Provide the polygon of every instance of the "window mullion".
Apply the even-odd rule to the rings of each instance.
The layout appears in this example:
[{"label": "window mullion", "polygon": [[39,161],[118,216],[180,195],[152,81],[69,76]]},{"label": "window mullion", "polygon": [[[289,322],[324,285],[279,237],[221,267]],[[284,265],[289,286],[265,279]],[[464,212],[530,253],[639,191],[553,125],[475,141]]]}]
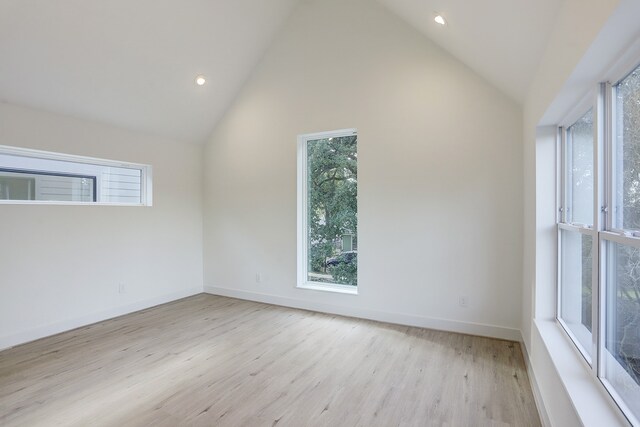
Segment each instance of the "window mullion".
[{"label": "window mullion", "polygon": [[558,127],[558,153],[560,166],[558,180],[559,178],[558,201],[558,223],[567,223],[566,213],[567,209],[566,188],[567,165],[566,164],[566,132],[564,127]]},{"label": "window mullion", "polygon": [[564,192],[564,223],[573,223],[574,212],[573,200],[572,175],[572,171],[573,165],[571,153],[572,153],[572,139],[569,132],[569,128],[563,126],[563,144],[565,152],[564,161],[564,185],[565,183]]},{"label": "window mullion", "polygon": [[557,258],[556,285],[556,305],[555,316],[559,321],[561,318],[561,312],[562,294],[561,290],[562,276],[561,272],[562,260],[562,243],[561,232],[562,226],[567,226],[566,215],[567,208],[566,200],[566,184],[567,168],[566,159],[567,155],[566,142],[566,131],[564,127],[559,127],[557,137],[558,150],[557,151],[559,163],[558,173],[558,178],[559,184],[557,200],[558,205],[557,214],[558,223],[557,238]]},{"label": "window mullion", "polygon": [[592,330],[593,346],[593,361],[592,368],[594,375],[598,376],[601,368],[601,350],[603,346],[603,336],[602,323],[604,311],[601,306],[601,301],[604,301],[603,291],[605,281],[603,276],[604,270],[603,258],[606,253],[605,243],[600,238],[600,233],[607,228],[609,221],[608,206],[610,206],[608,200],[610,196],[609,186],[610,178],[609,172],[610,150],[609,138],[610,132],[610,92],[607,84],[603,83],[599,85],[596,96],[594,148],[594,229],[599,237],[593,240],[592,259],[592,317],[594,326]]},{"label": "window mullion", "polygon": [[616,222],[615,217],[617,214],[617,209],[615,209],[616,171],[614,149],[614,128],[615,112],[613,106],[615,90],[610,83],[603,83],[602,86],[604,106],[604,124],[603,147],[605,154],[604,174],[605,210],[605,220],[603,230],[612,230]]}]

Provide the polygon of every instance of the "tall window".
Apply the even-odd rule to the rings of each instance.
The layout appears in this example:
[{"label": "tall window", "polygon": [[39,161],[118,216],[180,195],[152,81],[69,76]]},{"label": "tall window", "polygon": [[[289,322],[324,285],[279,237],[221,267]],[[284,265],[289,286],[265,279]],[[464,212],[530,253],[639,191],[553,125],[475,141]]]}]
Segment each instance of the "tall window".
[{"label": "tall window", "polygon": [[612,97],[613,134],[610,142],[612,155],[611,163],[610,202],[612,214],[607,223],[608,233],[603,233],[606,256],[603,267],[606,274],[603,307],[605,352],[602,362],[602,375],[613,390],[635,416],[640,418],[640,240],[638,232],[640,228],[640,66],[612,88]]},{"label": "tall window", "polygon": [[354,129],[338,131],[301,135],[298,142],[299,157],[298,164],[299,209],[298,213],[299,227],[298,287],[354,293],[357,287],[357,261],[358,257],[357,234],[357,135]]},{"label": "tall window", "polygon": [[558,319],[592,367],[593,375],[597,376],[633,425],[640,425],[640,66],[614,85],[600,84],[598,91],[598,100],[589,112],[560,132],[562,152],[561,171],[561,201],[559,226],[559,290]]},{"label": "tall window", "polygon": [[560,228],[560,257],[561,261],[559,307],[559,318],[561,323],[576,342],[586,359],[591,362],[593,336],[592,331],[592,250],[594,242],[593,219],[594,181],[594,158],[593,154],[594,140],[593,113],[590,109],[562,133],[564,159],[563,190],[564,207]]}]

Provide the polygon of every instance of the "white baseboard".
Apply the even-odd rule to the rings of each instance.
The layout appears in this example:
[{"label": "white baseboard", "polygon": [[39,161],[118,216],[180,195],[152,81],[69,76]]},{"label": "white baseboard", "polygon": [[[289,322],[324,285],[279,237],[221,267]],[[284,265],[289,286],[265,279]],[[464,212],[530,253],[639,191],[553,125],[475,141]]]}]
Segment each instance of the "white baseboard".
[{"label": "white baseboard", "polygon": [[42,338],[88,325],[105,320],[173,301],[190,296],[202,293],[202,288],[197,287],[152,298],[98,312],[72,319],[40,326],[32,329],[8,336],[0,337],[0,350],[6,349],[12,347]]},{"label": "white baseboard", "polygon": [[292,298],[206,285],[203,292],[211,294],[301,309],[385,322],[389,323],[433,329],[503,339],[513,341],[521,341],[521,332],[516,329],[484,324],[458,321],[374,310],[365,308],[349,307],[331,304],[315,302]]},{"label": "white baseboard", "polygon": [[532,368],[530,357],[522,336],[520,342],[520,348],[521,346],[524,361],[531,386],[535,403],[538,411],[541,422],[543,427],[552,427],[548,413],[545,406],[535,374]]}]

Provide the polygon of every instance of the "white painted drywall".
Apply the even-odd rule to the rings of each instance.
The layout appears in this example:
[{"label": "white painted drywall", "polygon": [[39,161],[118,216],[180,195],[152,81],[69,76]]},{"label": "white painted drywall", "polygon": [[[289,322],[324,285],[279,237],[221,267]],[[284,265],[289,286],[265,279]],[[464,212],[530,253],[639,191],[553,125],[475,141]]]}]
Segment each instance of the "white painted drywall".
[{"label": "white painted drywall", "polygon": [[[202,209],[201,160],[202,146],[180,143],[73,118],[0,103],[0,144],[109,159],[149,164],[153,166],[153,207],[6,205],[0,205],[0,348],[16,344],[113,316],[202,291]],[[124,283],[126,293],[119,294],[119,283]]]},{"label": "white painted drywall", "polygon": [[[205,291],[380,319],[514,338],[520,337],[522,195],[521,109],[509,98],[374,1],[313,0],[299,5],[214,133],[205,150]],[[353,127],[359,130],[359,296],[296,289],[296,135]],[[459,307],[460,295],[468,296],[469,308]],[[256,282],[256,272],[263,280]]]}]

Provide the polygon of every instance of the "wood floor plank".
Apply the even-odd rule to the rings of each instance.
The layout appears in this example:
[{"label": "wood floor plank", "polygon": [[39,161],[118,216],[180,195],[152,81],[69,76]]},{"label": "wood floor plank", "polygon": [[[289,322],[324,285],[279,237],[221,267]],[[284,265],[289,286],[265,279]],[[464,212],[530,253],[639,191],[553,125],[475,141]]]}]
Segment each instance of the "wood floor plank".
[{"label": "wood floor plank", "polygon": [[179,425],[210,426],[536,426],[540,423],[518,343],[316,313],[216,296],[202,294],[40,340],[0,352],[0,426],[88,426],[174,426]]}]

